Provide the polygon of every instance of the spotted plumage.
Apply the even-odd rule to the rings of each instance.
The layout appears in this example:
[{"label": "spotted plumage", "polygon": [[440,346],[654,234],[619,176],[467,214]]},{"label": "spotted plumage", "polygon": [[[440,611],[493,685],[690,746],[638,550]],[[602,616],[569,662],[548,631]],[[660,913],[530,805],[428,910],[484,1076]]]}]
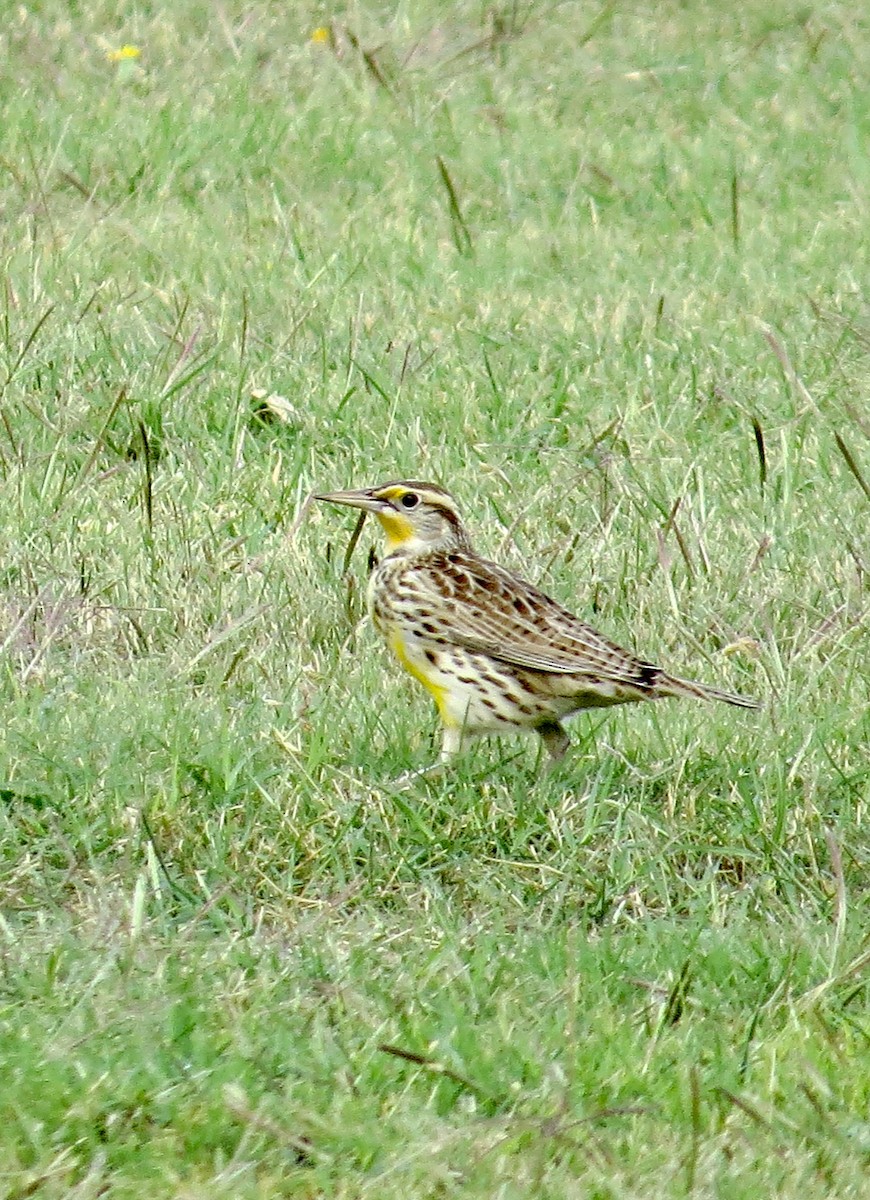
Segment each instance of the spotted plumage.
[{"label": "spotted plumage", "polygon": [[442,760],[457,752],[465,735],[533,730],[539,734],[552,757],[561,758],[570,743],[561,721],[578,710],[673,696],[718,700],[745,708],[758,707],[752,700],[673,676],[612,643],[536,587],[475,553],[452,496],[435,484],[401,480],[370,489],[324,494],[317,498],[374,513],[387,534],[387,553],[370,576],[369,603],[373,621],[400,662],[434,697],[444,728]]}]

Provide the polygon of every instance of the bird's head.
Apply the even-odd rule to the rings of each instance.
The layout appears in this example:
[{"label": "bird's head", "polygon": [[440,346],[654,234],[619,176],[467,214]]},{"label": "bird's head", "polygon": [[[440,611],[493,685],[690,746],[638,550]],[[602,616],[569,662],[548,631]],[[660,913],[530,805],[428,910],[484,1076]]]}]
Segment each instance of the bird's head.
[{"label": "bird's head", "polygon": [[316,499],[359,509],[376,515],[387,536],[387,553],[400,552],[421,553],[436,550],[447,551],[469,547],[470,543],[453,498],[438,485],[417,481],[397,481],[368,489],[350,490],[316,495]]}]

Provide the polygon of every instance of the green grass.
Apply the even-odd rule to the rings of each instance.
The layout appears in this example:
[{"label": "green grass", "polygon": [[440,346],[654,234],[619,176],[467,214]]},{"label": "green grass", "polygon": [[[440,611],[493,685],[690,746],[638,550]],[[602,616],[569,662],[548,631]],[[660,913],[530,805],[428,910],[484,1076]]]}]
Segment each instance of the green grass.
[{"label": "green grass", "polygon": [[[2,93],[0,365],[0,853],[0,1192],[11,1197],[590,1197],[596,1200],[866,1197],[870,1165],[868,572],[870,563],[868,20],[854,4],[644,5],[370,3],[327,9],[299,4],[72,5],[51,1],[12,9],[0,35]],[[447,779],[397,793],[389,781],[434,756],[438,728],[426,696],[398,676],[363,617],[369,526],[343,572],[352,520],[337,509],[300,508],[310,490],[432,476],[453,489],[484,552],[522,570],[608,633],[671,668],[763,699],[761,713],[676,703],[577,719],[569,763],[540,776],[532,743],[507,739],[474,745]],[[262,394],[287,398],[289,422],[262,416]],[[127,42],[140,57],[108,61]]]}]

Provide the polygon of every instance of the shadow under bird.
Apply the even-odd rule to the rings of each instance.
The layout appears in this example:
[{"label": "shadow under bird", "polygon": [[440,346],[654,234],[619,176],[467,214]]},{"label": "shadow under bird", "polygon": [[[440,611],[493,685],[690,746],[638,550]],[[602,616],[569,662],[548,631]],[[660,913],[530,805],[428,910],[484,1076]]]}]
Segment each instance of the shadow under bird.
[{"label": "shadow under bird", "polygon": [[532,584],[475,553],[452,496],[438,485],[417,481],[394,481],[373,488],[318,494],[316,499],[375,514],[386,534],[386,553],[370,576],[367,598],[373,622],[405,669],[433,695],[443,726],[442,763],[458,752],[466,735],[535,731],[554,760],[562,758],[571,743],[561,721],[583,709],[671,697],[716,700],[744,708],[758,708],[756,701],[675,676],[611,642]]}]

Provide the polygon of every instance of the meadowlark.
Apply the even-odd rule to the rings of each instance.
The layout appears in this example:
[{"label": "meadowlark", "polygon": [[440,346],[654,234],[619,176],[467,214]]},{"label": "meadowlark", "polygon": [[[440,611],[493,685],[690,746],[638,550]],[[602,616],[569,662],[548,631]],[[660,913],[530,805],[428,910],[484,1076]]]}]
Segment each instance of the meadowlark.
[{"label": "meadowlark", "polygon": [[475,553],[453,498],[438,485],[418,481],[398,481],[367,489],[318,494],[317,499],[374,513],[386,534],[386,553],[371,574],[367,593],[372,620],[404,668],[433,695],[443,725],[442,762],[448,762],[460,749],[465,736],[534,730],[554,760],[562,759],[570,742],[561,720],[580,710],[667,697],[689,697],[719,701],[746,708],[759,707],[753,700],[671,675],[611,642],[536,587]]}]

